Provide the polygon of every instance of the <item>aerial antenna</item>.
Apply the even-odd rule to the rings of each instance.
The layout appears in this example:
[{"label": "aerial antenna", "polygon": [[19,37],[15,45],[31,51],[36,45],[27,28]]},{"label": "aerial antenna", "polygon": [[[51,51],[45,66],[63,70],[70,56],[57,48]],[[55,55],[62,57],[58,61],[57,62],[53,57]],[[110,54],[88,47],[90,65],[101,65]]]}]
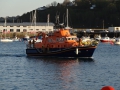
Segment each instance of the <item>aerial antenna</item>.
[{"label": "aerial antenna", "polygon": [[59,24],[59,18],[60,14],[61,13],[57,14],[59,12],[57,12],[55,17],[56,19],[56,24]]}]

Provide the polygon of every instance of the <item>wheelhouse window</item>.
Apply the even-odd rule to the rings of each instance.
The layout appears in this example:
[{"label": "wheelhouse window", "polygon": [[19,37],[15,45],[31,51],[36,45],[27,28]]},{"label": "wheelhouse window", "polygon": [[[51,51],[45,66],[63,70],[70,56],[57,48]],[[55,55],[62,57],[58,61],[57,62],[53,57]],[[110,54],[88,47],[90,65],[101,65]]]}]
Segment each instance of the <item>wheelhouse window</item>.
[{"label": "wheelhouse window", "polygon": [[78,40],[76,38],[72,38],[72,40]]},{"label": "wheelhouse window", "polygon": [[71,40],[71,38],[67,38],[67,40]]}]

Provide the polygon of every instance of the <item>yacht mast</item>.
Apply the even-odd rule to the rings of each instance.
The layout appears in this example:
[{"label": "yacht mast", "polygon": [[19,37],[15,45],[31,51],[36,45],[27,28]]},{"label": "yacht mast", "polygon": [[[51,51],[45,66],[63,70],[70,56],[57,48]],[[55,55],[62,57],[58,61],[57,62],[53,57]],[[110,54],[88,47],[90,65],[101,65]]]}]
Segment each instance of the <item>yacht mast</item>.
[{"label": "yacht mast", "polygon": [[47,23],[49,27],[49,15],[50,17],[49,13],[47,17]]},{"label": "yacht mast", "polygon": [[5,40],[6,38],[6,30],[7,32],[6,28],[7,30],[6,23],[6,18],[8,17],[5,17],[5,25],[4,23],[5,29]]},{"label": "yacht mast", "polygon": [[34,35],[35,37],[36,29],[36,11],[35,9],[34,18],[34,26],[35,24],[34,31]]},{"label": "yacht mast", "polygon": [[65,28],[66,29],[71,29],[68,25],[68,8],[66,11],[66,15],[67,23],[66,21],[67,24]]}]

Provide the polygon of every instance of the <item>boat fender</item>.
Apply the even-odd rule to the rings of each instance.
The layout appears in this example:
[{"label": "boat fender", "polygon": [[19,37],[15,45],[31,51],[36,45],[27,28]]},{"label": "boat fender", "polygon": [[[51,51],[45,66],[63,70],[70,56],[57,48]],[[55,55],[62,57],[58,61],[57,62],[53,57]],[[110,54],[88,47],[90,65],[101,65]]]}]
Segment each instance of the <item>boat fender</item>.
[{"label": "boat fender", "polygon": [[76,48],[76,53],[78,56],[78,48]]}]

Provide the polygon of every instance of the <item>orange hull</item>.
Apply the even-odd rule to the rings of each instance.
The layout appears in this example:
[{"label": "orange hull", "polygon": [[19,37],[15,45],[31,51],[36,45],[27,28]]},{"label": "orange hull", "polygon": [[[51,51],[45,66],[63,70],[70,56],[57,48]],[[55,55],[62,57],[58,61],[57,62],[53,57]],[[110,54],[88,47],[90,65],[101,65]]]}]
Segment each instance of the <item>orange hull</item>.
[{"label": "orange hull", "polygon": [[31,48],[31,44],[30,42],[29,45],[27,49],[26,50],[26,54],[29,56],[50,56],[65,57],[92,57],[93,54],[95,49],[96,49],[96,46],[94,45],[87,46],[83,46],[81,43],[81,40],[77,40],[79,39],[75,36],[72,36],[69,31],[69,30],[64,29],[60,29],[52,33],[50,33],[47,35],[44,33],[40,32],[37,36],[42,35],[43,39],[42,37],[42,42],[38,42],[32,41],[33,42],[32,45],[33,44]]}]

